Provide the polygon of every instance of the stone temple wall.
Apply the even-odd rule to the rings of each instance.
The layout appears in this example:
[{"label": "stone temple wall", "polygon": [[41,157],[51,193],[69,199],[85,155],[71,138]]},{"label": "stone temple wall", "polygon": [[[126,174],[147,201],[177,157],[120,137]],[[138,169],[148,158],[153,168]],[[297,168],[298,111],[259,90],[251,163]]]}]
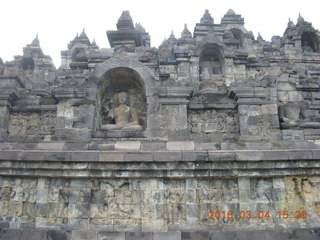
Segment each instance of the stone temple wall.
[{"label": "stone temple wall", "polygon": [[311,240],[320,238],[320,110],[319,99],[320,69],[319,32],[300,16],[296,24],[290,21],[282,36],[274,36],[271,42],[265,41],[260,35],[256,38],[244,26],[244,19],[232,10],[228,11],[218,25],[207,9],[192,33],[185,26],[179,39],[172,33],[158,48],[150,47],[150,36],[140,23],[135,26],[128,11],[124,11],[116,24],[118,30],[106,31],[111,48],[100,50],[95,41],[91,42],[84,31],[69,43],[67,49],[61,52],[62,64],[57,70],[49,57],[42,52],[38,36],[24,48],[22,56],[16,56],[12,62],[0,62],[0,239],[17,240],[87,240],[182,239],[186,240],[253,239],[298,239]]}]

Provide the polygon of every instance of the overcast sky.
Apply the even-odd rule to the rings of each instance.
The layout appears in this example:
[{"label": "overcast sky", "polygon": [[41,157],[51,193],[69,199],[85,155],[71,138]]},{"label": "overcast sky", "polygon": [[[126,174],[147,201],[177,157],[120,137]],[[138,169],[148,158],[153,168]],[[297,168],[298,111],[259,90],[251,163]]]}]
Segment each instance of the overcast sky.
[{"label": "overcast sky", "polygon": [[295,24],[300,11],[305,20],[311,22],[316,29],[320,30],[320,0],[268,0],[264,1],[252,0],[196,0],[192,1],[188,0],[181,1],[167,0],[154,1],[150,0],[60,0],[3,0],[0,5],[1,31],[0,57],[5,61],[11,61],[15,55],[22,55],[22,48],[31,42],[38,32],[41,47],[45,54],[52,57],[56,67],[60,67],[60,51],[67,49],[67,44],[84,28],[91,42],[95,38],[99,48],[108,48],[109,44],[106,35],[106,30],[115,30],[117,21],[123,10],[129,10],[134,22],[140,22],[151,36],[151,45],[155,47],[159,46],[163,40],[169,36],[172,29],[176,37],[179,37],[186,22],[189,29],[193,34],[195,24],[199,22],[205,10],[208,9],[214,19],[214,23],[220,23],[222,17],[230,8],[244,17],[246,29],[253,32],[256,38],[259,31],[263,38],[269,41],[274,34],[282,36],[290,17]]}]

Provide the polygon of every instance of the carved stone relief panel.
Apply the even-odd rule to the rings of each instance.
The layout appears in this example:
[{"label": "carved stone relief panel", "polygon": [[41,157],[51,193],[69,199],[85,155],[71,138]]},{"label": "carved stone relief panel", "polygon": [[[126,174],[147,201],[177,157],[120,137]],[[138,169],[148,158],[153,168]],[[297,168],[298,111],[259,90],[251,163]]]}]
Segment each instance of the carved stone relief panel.
[{"label": "carved stone relief panel", "polygon": [[232,134],[239,133],[239,118],[236,110],[221,110],[210,109],[206,110],[188,110],[188,127],[194,136],[200,136],[205,138],[209,138],[215,135]]},{"label": "carved stone relief panel", "polygon": [[54,134],[56,122],[56,111],[42,111],[40,112],[15,112],[9,115],[8,131],[10,135],[50,135]]}]

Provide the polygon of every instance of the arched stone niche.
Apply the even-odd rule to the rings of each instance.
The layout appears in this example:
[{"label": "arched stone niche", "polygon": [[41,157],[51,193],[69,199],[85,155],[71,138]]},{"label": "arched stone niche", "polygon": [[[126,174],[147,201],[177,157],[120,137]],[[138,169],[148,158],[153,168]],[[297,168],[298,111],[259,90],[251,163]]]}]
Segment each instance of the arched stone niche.
[{"label": "arched stone niche", "polygon": [[71,58],[72,62],[69,65],[71,69],[84,69],[88,68],[88,59],[87,54],[85,49],[81,47],[78,47],[73,50]]},{"label": "arched stone niche", "polygon": [[319,52],[319,39],[316,33],[315,32],[305,31],[307,32],[303,32],[303,33],[301,36],[301,46],[303,51],[306,52]]},{"label": "arched stone niche", "polygon": [[232,32],[232,33],[235,39],[239,41],[239,46],[241,47],[243,44],[243,34],[242,30],[235,28],[233,28],[229,30]]},{"label": "arched stone niche", "polygon": [[83,62],[88,60],[87,57],[86,52],[84,48],[76,48],[73,50],[72,57],[72,61],[77,62]]},{"label": "arched stone niche", "polygon": [[222,49],[219,45],[215,44],[209,44],[205,46],[201,52],[199,60],[199,71],[200,75],[208,76],[215,75],[221,75],[223,74],[224,62],[223,50]]},{"label": "arched stone niche", "polygon": [[33,72],[35,64],[33,59],[32,56],[28,55],[24,56],[23,56],[21,60],[20,65],[23,70],[32,70]]},{"label": "arched stone niche", "polygon": [[224,85],[224,69],[225,61],[223,47],[215,43],[207,43],[201,47],[199,57],[199,91],[203,93],[208,93],[217,92],[218,88]]},{"label": "arched stone niche", "polygon": [[88,84],[93,84],[95,90],[91,93],[95,93],[96,105],[96,118],[95,131],[101,131],[101,124],[105,121],[104,116],[103,104],[106,103],[109,108],[114,107],[117,103],[117,96],[122,90],[128,93],[128,104],[137,110],[139,117],[140,125],[142,125],[146,137],[153,135],[151,129],[157,125],[154,119],[158,112],[158,95],[155,86],[155,79],[153,74],[150,69],[137,60],[129,57],[112,57],[101,64],[93,71],[91,72]]},{"label": "arched stone niche", "polygon": [[145,91],[145,87],[140,75],[137,72],[129,68],[119,67],[110,70],[106,73],[100,83],[99,90],[99,99],[98,97],[100,112],[100,125],[110,123],[114,123],[116,122],[111,122],[106,119],[108,112],[112,109],[116,108],[119,104],[118,100],[118,96],[120,92],[126,92],[128,96],[128,101],[127,105],[135,109],[139,117],[139,123],[145,130],[147,123],[147,107]]}]

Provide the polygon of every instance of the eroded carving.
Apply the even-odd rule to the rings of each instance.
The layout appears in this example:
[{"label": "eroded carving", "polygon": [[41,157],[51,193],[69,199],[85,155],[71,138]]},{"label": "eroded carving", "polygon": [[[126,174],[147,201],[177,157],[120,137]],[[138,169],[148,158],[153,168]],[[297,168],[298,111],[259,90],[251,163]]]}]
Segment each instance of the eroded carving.
[{"label": "eroded carving", "polygon": [[316,122],[310,122],[304,108],[303,103],[295,102],[286,102],[288,103],[281,104],[279,107],[279,116],[281,128],[285,129],[298,128],[320,128],[320,123]]},{"label": "eroded carving", "polygon": [[10,135],[51,135],[55,132],[56,118],[56,112],[52,111],[45,111],[41,112],[36,112],[14,113],[10,114],[9,118],[8,131]]},{"label": "eroded carving", "polygon": [[120,92],[118,95],[118,100],[119,104],[116,108],[108,110],[108,106],[104,106],[107,113],[106,119],[110,122],[114,119],[115,123],[111,123],[103,124],[100,129],[107,130],[130,130],[141,131],[142,127],[139,123],[139,118],[136,109],[127,105],[128,97],[127,93],[125,92]]}]

